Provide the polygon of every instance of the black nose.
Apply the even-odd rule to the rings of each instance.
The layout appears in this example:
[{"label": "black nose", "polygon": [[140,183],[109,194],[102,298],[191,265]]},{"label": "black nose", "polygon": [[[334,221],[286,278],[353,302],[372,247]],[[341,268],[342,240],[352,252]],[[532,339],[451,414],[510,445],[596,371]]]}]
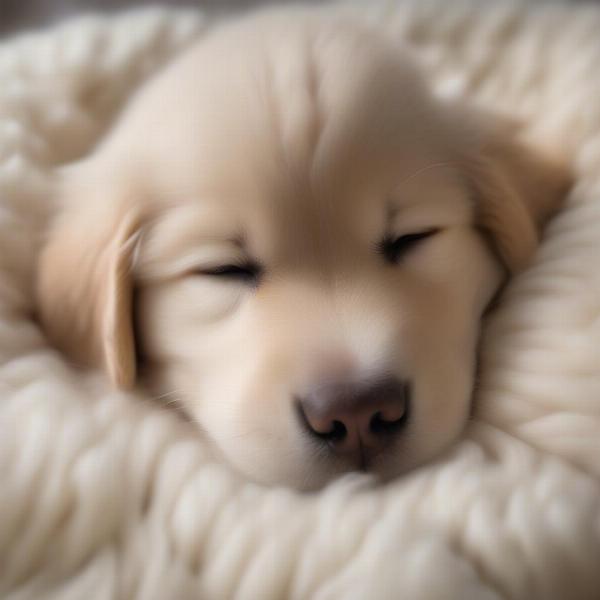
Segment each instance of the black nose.
[{"label": "black nose", "polygon": [[299,400],[298,409],[306,430],[313,436],[327,442],[335,454],[347,456],[364,464],[367,459],[375,456],[402,431],[408,419],[410,404],[410,384],[394,379],[387,379],[368,386],[353,384],[332,384],[315,390]]}]

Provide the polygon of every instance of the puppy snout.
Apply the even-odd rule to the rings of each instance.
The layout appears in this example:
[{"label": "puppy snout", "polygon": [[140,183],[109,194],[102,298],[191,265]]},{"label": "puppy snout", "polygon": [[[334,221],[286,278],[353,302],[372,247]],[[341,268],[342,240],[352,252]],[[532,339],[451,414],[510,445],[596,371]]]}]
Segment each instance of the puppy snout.
[{"label": "puppy snout", "polygon": [[370,385],[348,384],[331,384],[314,390],[298,401],[299,414],[308,434],[326,443],[336,455],[345,456],[359,463],[361,468],[365,468],[367,462],[382,451],[403,430],[408,418],[410,403],[410,384],[394,379],[388,379]]}]

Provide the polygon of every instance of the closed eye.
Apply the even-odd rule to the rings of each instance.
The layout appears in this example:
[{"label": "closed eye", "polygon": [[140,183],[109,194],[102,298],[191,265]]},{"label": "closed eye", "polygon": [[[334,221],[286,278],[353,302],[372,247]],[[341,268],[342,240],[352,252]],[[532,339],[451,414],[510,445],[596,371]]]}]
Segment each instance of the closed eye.
[{"label": "closed eye", "polygon": [[432,228],[423,231],[406,234],[395,238],[389,237],[384,239],[380,245],[380,250],[387,261],[393,264],[397,263],[402,259],[410,252],[427,239],[438,233],[439,229]]},{"label": "closed eye", "polygon": [[235,281],[249,285],[257,285],[262,271],[259,265],[252,263],[246,263],[242,264],[227,264],[207,269],[203,269],[196,272],[199,275],[208,276],[225,280]]}]

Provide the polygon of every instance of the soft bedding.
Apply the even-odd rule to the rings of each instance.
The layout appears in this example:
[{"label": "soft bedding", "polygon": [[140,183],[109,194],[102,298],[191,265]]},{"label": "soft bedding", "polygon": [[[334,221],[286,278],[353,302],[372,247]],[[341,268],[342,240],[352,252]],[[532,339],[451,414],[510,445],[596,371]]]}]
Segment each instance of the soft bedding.
[{"label": "soft bedding", "polygon": [[32,274],[41,232],[53,205],[48,193],[54,168],[84,155],[102,135],[136,86],[211,23],[194,11],[150,9],[113,17],[84,17],[44,32],[9,39],[0,44],[0,597],[12,599],[161,599],[230,598],[591,599],[600,598],[600,147],[600,6],[555,3],[406,0],[339,5],[331,10],[351,10],[412,44],[442,94],[463,95],[525,119],[534,135],[557,139],[573,159],[577,182],[562,213],[551,223],[535,263],[512,283],[486,326],[474,416],[464,439],[447,457],[385,487],[374,487],[367,477],[348,476],[318,494],[306,495],[248,484],[211,459],[197,431],[169,408],[169,400],[111,391],[99,376],[85,375],[48,346],[36,323],[32,301]]}]

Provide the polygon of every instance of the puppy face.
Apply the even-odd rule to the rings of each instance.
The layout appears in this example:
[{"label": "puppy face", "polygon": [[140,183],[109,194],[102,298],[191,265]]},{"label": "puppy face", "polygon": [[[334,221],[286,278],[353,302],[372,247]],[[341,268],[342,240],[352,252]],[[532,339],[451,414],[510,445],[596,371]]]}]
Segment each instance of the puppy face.
[{"label": "puppy face", "polygon": [[364,469],[387,479],[433,457],[459,435],[469,415],[481,315],[506,276],[526,263],[536,244],[538,227],[558,203],[568,184],[564,169],[517,141],[515,131],[494,119],[434,100],[404,54],[361,25],[308,12],[259,15],[216,30],[141,91],[108,138],[89,160],[66,170],[61,183],[64,205],[41,256],[38,285],[41,318],[51,339],[80,362],[103,366],[117,386],[129,387],[138,379],[155,393],[176,398],[230,463],[254,479],[312,489],[347,470]]}]

